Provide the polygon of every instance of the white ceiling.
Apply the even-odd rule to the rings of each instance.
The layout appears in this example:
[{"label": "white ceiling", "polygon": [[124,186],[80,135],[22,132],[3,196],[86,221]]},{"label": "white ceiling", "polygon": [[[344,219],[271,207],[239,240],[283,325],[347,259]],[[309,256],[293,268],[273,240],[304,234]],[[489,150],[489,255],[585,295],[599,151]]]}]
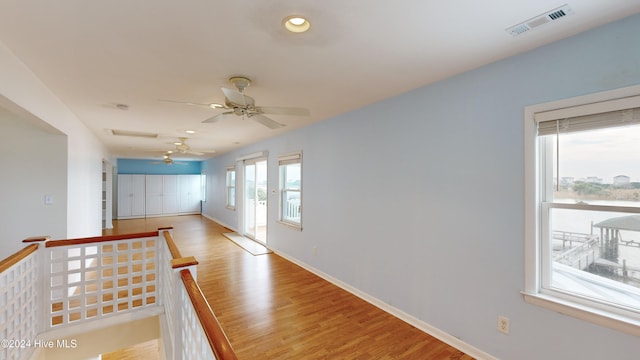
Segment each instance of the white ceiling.
[{"label": "white ceiling", "polygon": [[[505,29],[565,4],[564,0],[452,0],[448,1],[406,0],[387,1],[377,0],[280,0],[268,1],[246,0],[223,1],[205,0],[1,0],[0,5],[0,38],[107,146],[116,157],[160,158],[163,151],[174,147],[170,144],[188,128],[198,131],[187,141],[195,151],[217,150],[206,158],[367,105],[624,17],[640,11],[640,0],[569,0],[573,14],[518,36],[509,35]],[[233,87],[227,82],[231,75],[246,75],[254,81],[244,93],[256,99],[256,105],[305,107],[311,111],[310,118],[275,115],[269,117],[288,126],[277,130],[271,130],[255,122],[238,117],[211,124],[200,122],[222,111],[205,107],[158,101],[164,99],[202,103],[225,102],[220,87]],[[311,19],[311,30],[303,34],[288,33],[281,25],[283,17],[300,13]],[[106,129],[160,133],[158,140],[111,136]],[[130,110],[119,110],[115,104],[127,104]]]}]

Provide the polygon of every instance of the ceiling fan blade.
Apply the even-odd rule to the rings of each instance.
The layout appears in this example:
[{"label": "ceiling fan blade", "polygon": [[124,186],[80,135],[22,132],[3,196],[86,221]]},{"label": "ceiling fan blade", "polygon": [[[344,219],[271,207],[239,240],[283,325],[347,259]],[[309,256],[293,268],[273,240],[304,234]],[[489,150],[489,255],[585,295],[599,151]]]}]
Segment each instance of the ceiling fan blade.
[{"label": "ceiling fan blade", "polygon": [[227,112],[219,114],[218,114],[203,121],[201,122],[204,123],[214,123],[225,118],[226,117],[230,115],[233,115],[234,113],[232,110],[231,112]]},{"label": "ceiling fan blade", "polygon": [[304,108],[286,107],[258,106],[260,107],[256,107],[256,112],[264,114],[284,115],[301,116],[310,116],[310,111]]},{"label": "ceiling fan blade", "polygon": [[253,106],[255,105],[255,100],[251,97],[244,94],[238,91],[226,88],[221,88],[225,96],[229,102],[240,107]]},{"label": "ceiling fan blade", "polygon": [[249,114],[248,117],[265,126],[271,129],[275,129],[286,126],[283,124],[281,124],[263,115],[259,114]]},{"label": "ceiling fan blade", "polygon": [[186,150],[185,153],[188,154],[195,155],[199,156],[204,155],[206,154],[203,152],[199,152],[190,150]]},{"label": "ceiling fan blade", "polygon": [[199,103],[192,102],[186,101],[182,101],[166,99],[158,99],[158,101],[162,102],[166,102],[182,104],[200,106],[211,107],[211,104]]}]

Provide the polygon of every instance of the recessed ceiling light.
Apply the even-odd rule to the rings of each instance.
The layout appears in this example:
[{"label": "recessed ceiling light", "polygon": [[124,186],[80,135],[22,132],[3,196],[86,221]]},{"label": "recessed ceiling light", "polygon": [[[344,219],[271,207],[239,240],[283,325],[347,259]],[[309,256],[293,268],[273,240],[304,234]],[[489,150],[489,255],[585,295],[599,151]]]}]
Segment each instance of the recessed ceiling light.
[{"label": "recessed ceiling light", "polygon": [[219,108],[223,108],[224,106],[220,104],[215,103],[211,103],[210,105],[209,103],[209,107],[214,109]]},{"label": "recessed ceiling light", "polygon": [[292,15],[286,17],[283,21],[283,25],[288,31],[298,33],[302,33],[308,31],[310,28],[310,23],[307,19],[302,16],[298,15]]},{"label": "recessed ceiling light", "polygon": [[190,134],[195,134],[196,131],[194,130],[185,130],[185,133]]}]

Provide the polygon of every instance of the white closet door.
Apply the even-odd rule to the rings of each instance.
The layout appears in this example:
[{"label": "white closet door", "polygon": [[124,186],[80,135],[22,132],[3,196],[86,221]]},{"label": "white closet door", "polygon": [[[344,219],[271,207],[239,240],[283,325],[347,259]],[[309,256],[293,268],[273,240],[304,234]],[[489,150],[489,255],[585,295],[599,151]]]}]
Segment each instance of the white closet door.
[{"label": "white closet door", "polygon": [[146,192],[145,187],[145,175],[131,175],[131,186],[133,191],[132,204],[132,211],[131,209],[132,216],[141,217],[145,216],[146,201],[145,196]]},{"label": "white closet door", "polygon": [[118,191],[117,214],[118,218],[128,217],[132,215],[132,186],[131,175],[118,175]]},{"label": "white closet door", "polygon": [[156,215],[163,215],[163,175],[146,175],[146,214],[151,216]]},{"label": "white closet door", "polygon": [[163,183],[163,198],[162,209],[164,214],[176,214],[179,212],[178,189],[178,176],[174,175],[162,175]]},{"label": "white closet door", "polygon": [[180,213],[201,213],[201,208],[200,204],[201,198],[201,175],[179,175]]},{"label": "white closet door", "polygon": [[118,193],[117,216],[119,218],[145,217],[145,175],[133,175],[125,174],[123,175],[118,175]]}]

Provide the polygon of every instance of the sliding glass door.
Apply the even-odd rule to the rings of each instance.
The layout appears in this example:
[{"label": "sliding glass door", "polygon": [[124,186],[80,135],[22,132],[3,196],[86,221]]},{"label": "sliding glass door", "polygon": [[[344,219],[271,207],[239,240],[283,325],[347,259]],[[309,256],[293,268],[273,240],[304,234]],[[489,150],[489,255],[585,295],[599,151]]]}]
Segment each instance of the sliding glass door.
[{"label": "sliding glass door", "polygon": [[254,160],[245,160],[244,173],[244,222],[244,235],[255,240],[266,244],[267,224],[267,163],[266,159],[258,159]]}]

